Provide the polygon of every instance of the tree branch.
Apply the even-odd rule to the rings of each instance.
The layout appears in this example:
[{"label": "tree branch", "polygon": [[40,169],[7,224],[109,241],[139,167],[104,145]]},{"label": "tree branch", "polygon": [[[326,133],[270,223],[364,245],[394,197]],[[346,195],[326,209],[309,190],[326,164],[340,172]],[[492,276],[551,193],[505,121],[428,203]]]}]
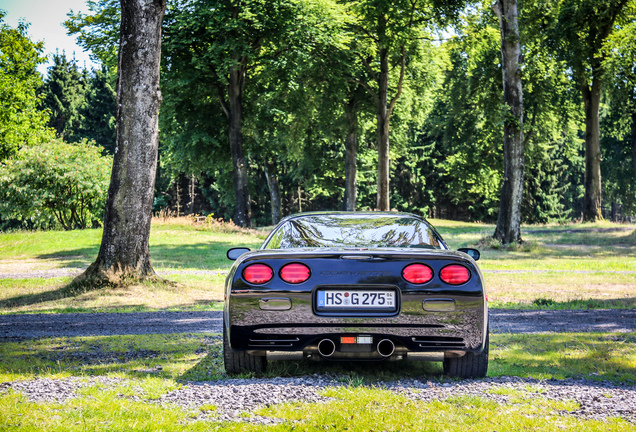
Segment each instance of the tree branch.
[{"label": "tree branch", "polygon": [[534,103],[532,108],[532,119],[530,123],[530,127],[527,134],[525,134],[524,139],[524,148],[527,148],[527,145],[534,132],[534,127],[536,122],[537,112],[536,114],[537,109],[537,105],[538,104]]},{"label": "tree branch", "polygon": [[373,98],[376,104],[376,106],[380,104],[380,100],[378,96],[368,84],[364,82],[354,79],[349,79],[348,81],[362,86],[368,91]]},{"label": "tree branch", "polygon": [[368,30],[363,27],[364,26],[353,25],[352,26],[360,32],[364,33],[368,38],[372,40],[376,43],[379,43],[379,39]]},{"label": "tree branch", "polygon": [[222,85],[217,81],[218,82],[214,85],[217,89],[217,94],[220,105],[227,118],[229,119],[230,115],[229,107],[228,107],[226,102],[225,99],[225,93]]},{"label": "tree branch", "polygon": [[372,67],[370,65],[367,59],[364,58],[361,54],[357,53],[355,54],[358,56],[370,75],[371,78],[375,79],[375,76],[376,74]]},{"label": "tree branch", "polygon": [[403,87],[403,83],[405,71],[405,46],[402,46],[401,51],[401,66],[400,75],[398,83],[398,87],[397,92],[391,100],[389,104],[388,110],[388,115],[390,116],[395,105],[397,101],[401,95]]}]

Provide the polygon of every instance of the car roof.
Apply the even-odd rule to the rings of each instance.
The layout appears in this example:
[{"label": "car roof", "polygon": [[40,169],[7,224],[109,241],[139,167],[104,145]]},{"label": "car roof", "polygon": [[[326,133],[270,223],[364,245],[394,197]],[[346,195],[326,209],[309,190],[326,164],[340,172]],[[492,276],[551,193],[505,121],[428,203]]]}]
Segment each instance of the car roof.
[{"label": "car roof", "polygon": [[382,216],[405,217],[411,217],[416,219],[425,220],[425,218],[414,214],[403,212],[377,211],[354,211],[356,212],[348,211],[316,211],[314,212],[308,212],[298,213],[287,216],[280,221],[279,224],[292,219],[302,218],[308,216],[341,216],[344,218],[350,217],[371,216]]}]

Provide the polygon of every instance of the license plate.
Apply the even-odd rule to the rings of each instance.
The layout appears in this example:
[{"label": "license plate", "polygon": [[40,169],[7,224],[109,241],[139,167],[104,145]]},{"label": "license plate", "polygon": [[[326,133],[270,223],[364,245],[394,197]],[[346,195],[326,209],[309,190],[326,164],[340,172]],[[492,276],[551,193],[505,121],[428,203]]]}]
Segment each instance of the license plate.
[{"label": "license plate", "polygon": [[317,308],[322,310],[329,309],[362,309],[385,310],[395,310],[396,302],[396,296],[395,291],[385,290],[321,290],[317,292]]}]

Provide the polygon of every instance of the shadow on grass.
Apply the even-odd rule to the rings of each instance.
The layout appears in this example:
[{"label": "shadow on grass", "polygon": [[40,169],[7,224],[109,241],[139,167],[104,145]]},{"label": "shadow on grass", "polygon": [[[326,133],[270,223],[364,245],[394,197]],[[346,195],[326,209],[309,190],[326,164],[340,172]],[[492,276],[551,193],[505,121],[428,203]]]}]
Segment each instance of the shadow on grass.
[{"label": "shadow on grass", "polygon": [[595,247],[608,247],[623,248],[636,246],[636,237],[632,232],[633,228],[596,228],[565,230],[542,230],[522,232],[522,234],[528,234],[527,238],[543,243],[584,248]]},{"label": "shadow on grass", "polygon": [[42,254],[36,256],[37,259],[56,260],[64,261],[64,267],[84,267],[90,262],[94,260],[97,255],[100,246],[95,247],[88,247],[69,250],[65,250],[57,252]]},{"label": "shadow on grass", "polygon": [[104,287],[103,286],[89,287],[75,284],[71,282],[71,283],[54,290],[31,294],[24,294],[0,300],[0,310],[24,306],[27,306],[49,302],[85,294],[88,292],[97,290]]},{"label": "shadow on grass", "polygon": [[[211,242],[209,243],[202,243],[175,245],[150,245],[150,251],[151,261],[154,267],[181,268],[195,268],[203,270],[215,270],[221,267],[230,268],[232,261],[228,260],[226,254],[228,249],[238,246],[237,245],[225,242]],[[78,260],[71,262],[68,266],[80,267],[84,265],[88,262],[94,261],[97,255],[97,250],[90,248],[80,248],[82,249],[68,250],[58,253],[42,254],[37,256],[38,259],[61,259],[73,257],[79,257]],[[252,243],[250,248],[255,249],[255,247]]]},{"label": "shadow on grass", "polygon": [[[128,286],[101,285],[97,286],[78,285],[72,282],[56,289],[35,293],[18,295],[0,300],[0,313],[22,313],[10,310],[29,306],[33,306],[81,296],[90,293],[99,296],[98,290],[108,290],[107,295],[113,295],[115,290],[124,293]],[[62,313],[141,312],[166,311],[198,311],[221,310],[223,302],[219,300],[197,299],[188,299],[188,303],[174,304],[164,308],[155,308],[142,304],[130,304],[102,305],[93,307],[69,306],[51,307],[47,309],[40,309],[24,312],[28,313]],[[173,289],[179,285],[169,281],[154,281],[152,282],[143,282],[139,284],[151,283],[155,285],[165,285]]]},{"label": "shadow on grass", "polygon": [[[611,333],[555,333],[514,335],[496,334],[491,335],[491,347],[489,377],[514,376],[542,379],[586,378],[586,382],[580,385],[605,386],[605,381],[632,385],[636,383],[636,333],[623,334]],[[441,362],[348,362],[277,361],[268,363],[266,373],[258,375],[244,373],[235,378],[260,377],[298,377],[319,374],[346,385],[355,386],[382,385],[382,382],[410,379],[427,380],[435,382],[454,380],[444,376]],[[222,352],[220,344],[178,379],[186,381],[207,381],[227,377],[223,372]]]},{"label": "shadow on grass", "polygon": [[[578,247],[553,247],[538,245],[537,249],[528,252],[499,250],[483,250],[476,246],[483,253],[479,263],[485,260],[493,262],[500,261],[512,261],[535,260],[550,258],[563,259],[579,259],[583,258],[592,260],[596,258],[603,260],[610,258],[614,258],[625,259],[627,252],[625,248],[619,247],[603,247],[585,248],[584,246]],[[591,264],[589,270],[594,270]],[[475,247],[474,242],[471,247]]]},{"label": "shadow on grass", "polygon": [[[205,270],[228,270],[233,262],[226,258],[227,250],[238,245],[225,242],[212,242],[180,245],[158,245],[150,246],[151,262],[155,268],[185,268]],[[596,257],[606,260],[614,257],[624,259],[627,251],[624,247],[603,247],[585,248],[583,242],[580,247],[551,247],[539,245],[529,252],[500,250],[482,250],[482,259],[494,262],[501,261],[521,261],[531,259],[535,260],[548,258],[569,259],[592,259]],[[81,257],[70,262],[65,260],[64,266],[73,267],[81,267],[93,262],[97,255],[85,255],[89,249],[85,248],[56,253],[38,255],[38,259],[49,259],[53,258],[62,259],[66,257]],[[474,242],[464,242],[460,245],[474,247]],[[247,245],[254,250],[257,246],[253,245]]]},{"label": "shadow on grass", "polygon": [[[629,309],[636,309],[636,297],[628,297],[613,299],[595,299],[563,301],[556,301],[548,297],[537,297],[531,303],[523,302],[504,302],[491,299],[489,303],[489,308],[499,310],[521,310],[544,311],[560,311],[564,310],[579,311],[583,311],[601,309],[616,309],[620,310]],[[607,324],[613,324],[609,320]],[[606,331],[613,331],[609,329]]]},{"label": "shadow on grass", "polygon": [[[524,305],[521,309],[544,310],[578,310],[601,309],[632,309],[636,308],[636,297],[624,297],[626,298],[608,299],[598,299],[574,300],[561,302],[546,298],[537,298],[529,305]],[[513,304],[510,304],[511,307],[506,306],[507,309],[514,308]]]},{"label": "shadow on grass", "polygon": [[115,374],[131,378],[153,376],[169,379],[176,379],[186,371],[196,367],[197,360],[204,353],[218,351],[221,343],[214,336],[198,334],[150,334],[146,335],[128,335],[81,337],[47,338],[18,342],[0,342],[0,355],[3,360],[0,364],[0,373],[24,376],[69,373],[74,376]]},{"label": "shadow on grass", "polygon": [[[188,381],[214,381],[228,378],[223,369],[221,336],[217,335],[189,334],[151,334],[141,335],[49,338],[19,342],[0,342],[0,373],[9,375],[14,379],[50,374],[67,373],[75,376],[112,374],[130,378],[153,376],[160,378]],[[605,385],[602,381],[629,384],[636,384],[636,333],[555,333],[551,334],[514,335],[492,334],[489,376],[516,376],[544,379],[587,378],[586,385]],[[441,363],[399,361],[395,362],[339,362],[278,361],[270,363],[264,377],[298,377],[319,374],[345,385],[381,385],[383,381],[394,381],[414,378],[436,382],[449,380],[442,373]]]},{"label": "shadow on grass", "polygon": [[219,344],[211,347],[209,353],[192,368],[178,378],[185,381],[206,381],[224,378],[237,378],[256,377],[265,378],[288,377],[299,377],[318,374],[333,378],[337,381],[347,385],[363,385],[376,384],[382,381],[393,381],[403,379],[428,379],[436,381],[442,379],[443,369],[441,363],[397,361],[357,362],[313,361],[309,360],[297,361],[271,361],[267,363],[266,371],[262,374],[245,373],[234,376],[227,376],[224,371],[222,347],[219,337]]}]

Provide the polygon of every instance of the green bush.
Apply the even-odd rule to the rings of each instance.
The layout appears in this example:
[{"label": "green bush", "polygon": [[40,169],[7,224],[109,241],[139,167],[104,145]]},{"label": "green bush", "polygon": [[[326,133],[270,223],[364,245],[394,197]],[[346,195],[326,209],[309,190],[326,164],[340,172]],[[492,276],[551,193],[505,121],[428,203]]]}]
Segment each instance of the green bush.
[{"label": "green bush", "polygon": [[4,227],[12,221],[23,227],[33,229],[61,227],[67,230],[99,226],[102,222],[112,163],[112,157],[102,156],[100,148],[86,143],[68,144],[61,141],[55,141],[47,143],[23,148],[12,158],[4,161],[0,166],[0,221],[4,221]]}]

